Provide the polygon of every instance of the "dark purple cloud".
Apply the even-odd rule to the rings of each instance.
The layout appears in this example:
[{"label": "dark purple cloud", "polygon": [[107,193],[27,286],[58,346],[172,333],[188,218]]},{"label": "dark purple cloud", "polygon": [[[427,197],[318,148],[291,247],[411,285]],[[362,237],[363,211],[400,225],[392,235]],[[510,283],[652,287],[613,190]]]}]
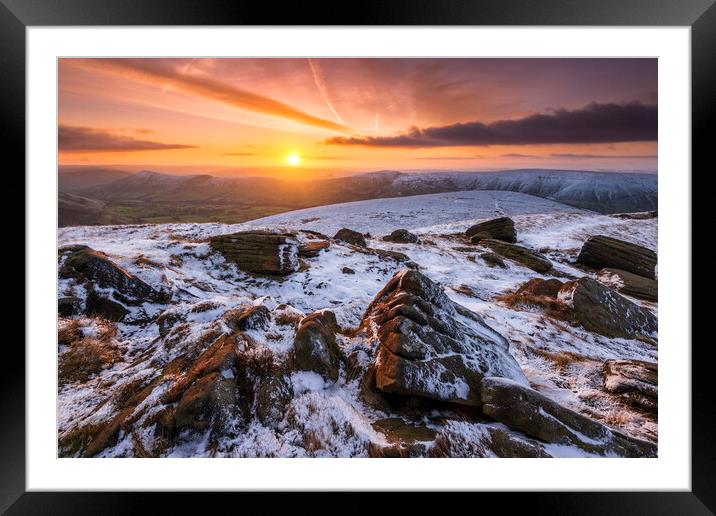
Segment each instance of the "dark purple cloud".
[{"label": "dark purple cloud", "polygon": [[588,154],[557,153],[554,153],[549,156],[556,158],[579,159],[655,159],[659,156],[655,155],[610,155]]},{"label": "dark purple cloud", "polygon": [[583,108],[574,110],[558,109],[546,113],[530,115],[521,119],[495,121],[487,124],[477,121],[437,127],[421,128],[414,127],[404,133],[393,136],[373,137],[335,137],[327,139],[325,143],[343,145],[360,145],[384,147],[419,147],[560,144],[579,144],[653,141],[657,140],[657,107],[634,101],[622,104],[610,103],[603,104],[591,103]]},{"label": "dark purple cloud", "polygon": [[192,145],[170,144],[138,139],[93,128],[73,126],[60,125],[58,131],[58,142],[59,150],[63,152],[129,152],[138,151],[194,148]]}]

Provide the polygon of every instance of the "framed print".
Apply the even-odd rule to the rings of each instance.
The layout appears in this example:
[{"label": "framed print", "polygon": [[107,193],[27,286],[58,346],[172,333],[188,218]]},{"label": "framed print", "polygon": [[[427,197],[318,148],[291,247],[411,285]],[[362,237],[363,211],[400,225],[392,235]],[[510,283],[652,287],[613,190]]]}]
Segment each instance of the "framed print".
[{"label": "framed print", "polygon": [[139,506],[135,491],[523,491],[538,512],[629,512],[709,514],[713,509],[713,407],[709,395],[706,351],[692,329],[692,169],[706,158],[706,129],[712,122],[716,9],[711,2],[631,2],[628,9],[595,2],[545,2],[538,10],[521,2],[365,6],[349,18],[312,18],[313,10],[245,11],[218,3],[2,2],[2,54],[8,92],[1,102],[8,154],[20,160],[8,177],[8,193],[25,192],[25,350],[16,347],[3,389],[3,507],[10,515],[36,511],[96,512],[109,503],[123,512]]}]

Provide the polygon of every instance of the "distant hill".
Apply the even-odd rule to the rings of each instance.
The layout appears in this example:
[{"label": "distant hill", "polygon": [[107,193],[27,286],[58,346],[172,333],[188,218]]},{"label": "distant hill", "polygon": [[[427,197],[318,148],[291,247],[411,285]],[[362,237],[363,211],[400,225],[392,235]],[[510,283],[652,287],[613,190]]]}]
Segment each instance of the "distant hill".
[{"label": "distant hill", "polygon": [[117,215],[108,210],[106,203],[96,200],[70,194],[61,191],[58,196],[58,223],[59,227],[86,225],[108,225],[130,223],[131,219]]},{"label": "distant hill", "polygon": [[132,174],[126,171],[105,168],[87,167],[61,167],[58,176],[58,185],[60,191],[72,193],[108,183],[131,176]]},{"label": "distant hill", "polygon": [[[61,181],[60,190],[107,203],[112,208],[121,207],[118,212],[130,216],[134,222],[153,221],[189,221],[179,214],[192,213],[191,221],[222,221],[227,222],[248,220],[241,213],[258,215],[339,203],[371,199],[462,191],[507,191],[528,194],[579,208],[606,214],[622,212],[653,211],[658,209],[658,183],[656,174],[550,170],[514,170],[497,172],[412,172],[382,171],[337,178],[302,180],[288,180],[271,177],[217,177],[205,174],[179,176],[148,171],[121,175],[111,180],[112,174],[102,174],[102,179],[81,188],[74,181],[72,190],[67,190]],[[216,218],[219,211],[223,214],[221,218]],[[147,218],[148,208],[152,216]]]}]

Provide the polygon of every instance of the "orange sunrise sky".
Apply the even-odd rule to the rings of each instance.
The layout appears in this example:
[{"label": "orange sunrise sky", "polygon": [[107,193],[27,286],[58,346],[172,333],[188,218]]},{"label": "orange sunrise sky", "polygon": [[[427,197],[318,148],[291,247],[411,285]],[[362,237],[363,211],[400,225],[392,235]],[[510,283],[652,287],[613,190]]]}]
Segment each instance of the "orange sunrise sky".
[{"label": "orange sunrise sky", "polygon": [[252,59],[243,58],[73,59],[59,60],[59,165],[117,166],[129,170],[148,169],[180,173],[228,170],[251,171],[305,178],[313,173],[379,170],[470,170],[516,168],[556,168],[594,170],[656,170],[657,61],[653,59]]}]

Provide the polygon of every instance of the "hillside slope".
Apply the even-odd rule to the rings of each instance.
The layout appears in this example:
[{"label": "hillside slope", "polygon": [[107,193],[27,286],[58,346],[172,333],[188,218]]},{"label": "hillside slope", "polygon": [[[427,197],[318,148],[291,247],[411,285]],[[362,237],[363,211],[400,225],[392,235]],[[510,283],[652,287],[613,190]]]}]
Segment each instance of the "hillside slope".
[{"label": "hillside slope", "polygon": [[518,170],[495,172],[406,172],[384,171],[337,178],[306,180],[286,180],[270,177],[221,178],[208,175],[179,176],[146,171],[79,189],[73,188],[70,193],[130,208],[121,212],[136,215],[137,222],[143,222],[147,212],[151,211],[153,218],[161,218],[163,209],[170,220],[178,207],[185,207],[207,221],[216,220],[216,208],[220,206],[261,208],[271,206],[270,212],[281,211],[363,200],[460,191],[505,191],[529,194],[572,206],[602,213],[612,213],[657,210],[658,176],[651,174],[585,172],[546,170]]},{"label": "hillside slope", "polygon": [[[463,329],[451,335],[465,345],[486,339],[503,347],[491,355],[506,363],[514,359],[520,370],[510,373],[516,384],[494,384],[497,389],[526,383],[543,401],[570,409],[608,434],[657,442],[658,421],[605,389],[603,371],[607,361],[642,361],[653,365],[657,359],[656,334],[648,338],[609,338],[559,317],[565,302],[555,300],[543,306],[509,304],[510,295],[528,280],[594,278],[596,274],[573,263],[583,242],[591,235],[607,235],[657,250],[657,218],[621,218],[580,211],[523,194],[472,192],[467,210],[462,207],[460,194],[405,198],[385,212],[382,201],[372,201],[354,213],[345,205],[311,210],[315,220],[306,220],[303,213],[281,214],[282,220],[236,225],[194,224],[62,228],[57,235],[64,254],[59,261],[59,296],[87,305],[92,295],[111,295],[113,290],[95,286],[92,294],[82,279],[68,274],[67,254],[87,244],[128,273],[116,275],[125,287],[130,277],[132,288],[162,293],[143,303],[125,303],[122,322],[112,323],[81,314],[60,318],[60,376],[58,434],[61,455],[112,457],[350,457],[391,456],[397,446],[409,456],[487,457],[492,456],[622,456],[623,451],[604,451],[599,440],[578,444],[559,444],[512,430],[468,406],[409,404],[405,407],[369,402],[363,382],[376,348],[374,324],[380,322],[381,293],[411,265],[436,288],[426,297],[439,320]],[[291,232],[302,247],[322,243],[315,252],[301,257],[296,271],[280,278],[245,273],[210,247],[211,236],[260,227],[275,232]],[[519,244],[543,253],[554,265],[548,273],[538,273],[510,259],[503,269],[485,260],[486,247],[463,238],[466,228],[493,214],[498,200],[500,214],[513,217]],[[317,318],[336,328],[334,352],[343,357],[328,378],[291,365],[301,341],[298,330]],[[319,236],[310,230],[332,228],[331,224],[369,224],[372,215],[380,215],[367,238],[368,249]],[[207,426],[195,412],[194,398],[210,407],[223,406],[241,409],[222,413]],[[421,240],[405,244],[382,241],[383,234],[409,225]],[[78,352],[84,345],[93,349],[90,374],[77,375]],[[639,307],[655,315],[657,304],[631,299]],[[423,207],[440,218],[433,222],[413,210]],[[443,390],[442,379],[420,388]],[[239,383],[238,400],[225,388]],[[411,262],[393,258],[390,252],[404,253]],[[198,372],[210,370],[201,378],[186,388]],[[237,338],[236,348],[226,347],[229,338]],[[433,322],[443,333],[455,331]],[[462,384],[453,382],[457,397]],[[492,373],[514,369],[509,365]],[[179,400],[177,389],[187,390]]]}]

